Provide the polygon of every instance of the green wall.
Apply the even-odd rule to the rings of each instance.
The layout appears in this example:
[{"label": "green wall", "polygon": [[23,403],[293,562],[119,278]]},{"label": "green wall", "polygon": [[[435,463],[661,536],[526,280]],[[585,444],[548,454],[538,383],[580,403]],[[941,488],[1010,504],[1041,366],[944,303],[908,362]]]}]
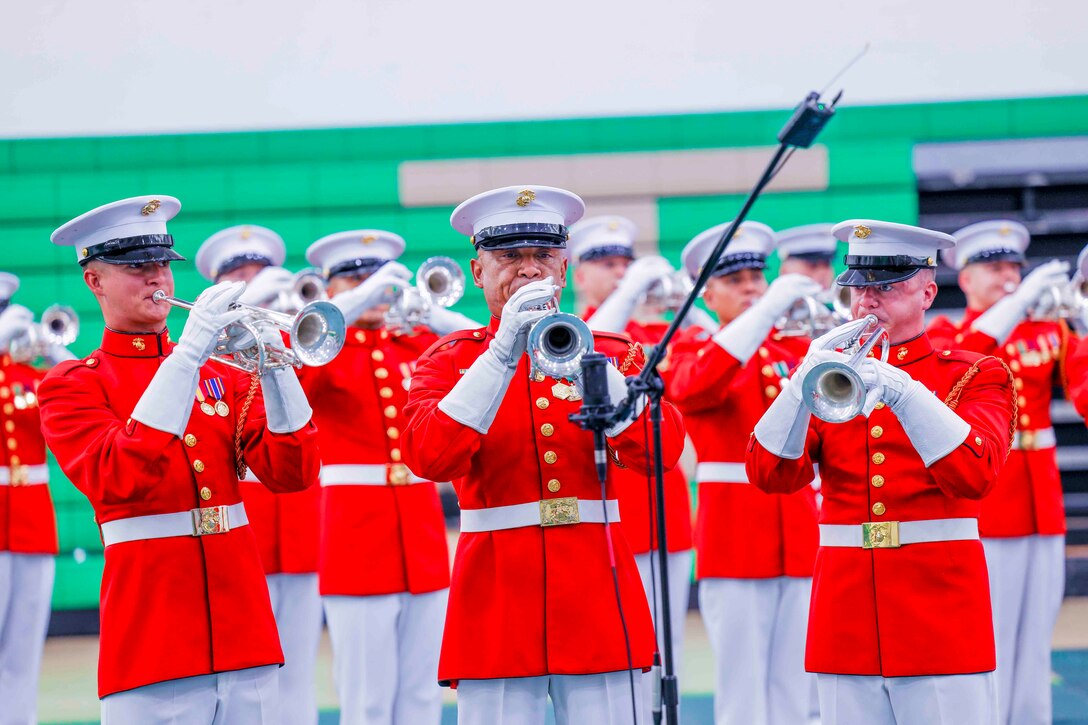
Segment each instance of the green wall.
[{"label": "green wall", "polygon": [[[79,355],[94,349],[103,329],[92,297],[82,285],[72,249],[57,249],[47,241],[52,229],[75,215],[116,199],[145,194],[170,194],[182,200],[183,209],[170,227],[181,252],[191,257],[207,235],[239,222],[266,225],[278,231],[288,243],[290,268],[302,267],[305,246],[323,234],[359,227],[390,228],[410,242],[406,262],[411,268],[431,254],[449,254],[463,260],[471,250],[466,240],[448,227],[449,208],[401,208],[398,203],[397,165],[408,160],[762,146],[772,144],[789,111],[756,112],[217,134],[56,139],[0,140],[0,267],[20,275],[23,285],[15,300],[38,312],[57,300],[74,306],[83,320],[83,333],[73,348]],[[1088,96],[841,108],[820,139],[830,153],[830,182],[827,191],[766,194],[756,205],[750,218],[778,227],[864,216],[908,223],[917,219],[917,197],[911,163],[912,145],[924,142],[1088,134]],[[62,540],[53,605],[61,610],[97,606],[102,549],[89,505],[53,465],[53,487]],[[732,217],[743,199],[739,196],[665,198],[659,201],[661,249],[675,262],[684,243],[695,233]],[[175,268],[179,296],[193,298],[204,285],[190,265],[178,264]],[[482,298],[472,289],[459,309],[482,320]]]}]

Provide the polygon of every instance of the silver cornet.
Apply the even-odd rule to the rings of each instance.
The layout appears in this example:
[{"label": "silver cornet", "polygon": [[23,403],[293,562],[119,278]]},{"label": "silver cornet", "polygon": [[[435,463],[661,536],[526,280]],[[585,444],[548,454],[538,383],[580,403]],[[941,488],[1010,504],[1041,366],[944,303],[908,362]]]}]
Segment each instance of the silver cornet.
[{"label": "silver cornet", "polygon": [[678,311],[693,289],[695,284],[684,270],[678,270],[657,279],[648,289],[643,298],[642,303],[648,306],[674,312]]},{"label": "silver cornet", "polygon": [[835,284],[830,290],[826,290],[817,295],[799,298],[794,304],[775,324],[777,334],[783,337],[806,337],[813,338],[821,336],[850,320],[849,289]]},{"label": "silver cornet", "polygon": [[47,308],[42,314],[39,322],[31,324],[10,340],[9,353],[12,359],[17,362],[28,363],[40,357],[47,357],[54,345],[68,346],[78,338],[79,330],[79,318],[71,307],[55,304]]},{"label": "silver cornet", "polygon": [[[1046,289],[1028,310],[1028,318],[1035,321],[1053,321],[1077,319],[1088,309],[1088,281],[1084,280],[1078,273],[1065,286],[1051,286]],[[1016,285],[1012,283],[1006,283],[1005,290],[1008,294],[1016,290]]]},{"label": "silver cornet", "polygon": [[385,325],[393,331],[408,332],[425,323],[432,308],[449,308],[461,299],[465,290],[465,276],[463,271],[453,258],[443,256],[430,257],[423,262],[416,272],[416,286],[401,290],[385,315]]},{"label": "silver cornet", "polygon": [[296,313],[311,302],[328,299],[326,280],[317,268],[306,268],[294,274],[289,288],[280,291],[271,304],[270,309],[280,312],[292,314]]},{"label": "silver cornet", "polygon": [[527,351],[530,358],[531,374],[541,374],[558,379],[564,378],[571,379],[580,372],[582,358],[593,350],[593,336],[587,324],[577,316],[557,310],[539,320],[530,329],[527,342]]},{"label": "silver cornet", "polygon": [[[247,315],[231,326],[241,328],[251,336],[253,341],[248,347],[230,351],[228,343],[237,336],[229,327],[221,331],[216,353],[213,358],[226,365],[251,373],[263,374],[267,370],[286,367],[321,366],[332,360],[340,351],[344,344],[346,325],[341,311],[330,302],[319,300],[305,305],[297,314],[293,315],[237,303],[231,304],[231,309],[244,309]],[[264,341],[261,334],[262,330],[269,327],[289,333],[290,347],[284,347]],[[193,308],[193,304],[167,295],[162,289],[153,293],[153,300],[188,310]]]},{"label": "silver cornet", "polygon": [[[829,361],[818,363],[809,370],[801,382],[801,400],[812,414],[824,421],[832,423],[840,423],[855,418],[862,410],[868,390],[856,369],[858,365],[869,353],[879,340],[882,345],[881,361],[887,361],[889,345],[888,335],[874,315],[868,315],[859,322],[857,327],[846,330],[828,341],[827,350],[842,345],[844,353],[851,355],[847,362]],[[869,331],[868,339],[862,344],[860,339]]]}]

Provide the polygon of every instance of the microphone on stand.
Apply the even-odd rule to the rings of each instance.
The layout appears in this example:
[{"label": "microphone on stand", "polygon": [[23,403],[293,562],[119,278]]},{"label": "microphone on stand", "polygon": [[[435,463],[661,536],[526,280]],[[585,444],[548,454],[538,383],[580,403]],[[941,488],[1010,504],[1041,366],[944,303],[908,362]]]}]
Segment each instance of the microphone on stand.
[{"label": "microphone on stand", "polygon": [[608,463],[605,430],[612,407],[608,384],[607,369],[607,358],[601,353],[594,352],[584,355],[581,361],[582,405],[579,415],[585,426],[594,432],[594,458],[599,480],[606,481]]}]

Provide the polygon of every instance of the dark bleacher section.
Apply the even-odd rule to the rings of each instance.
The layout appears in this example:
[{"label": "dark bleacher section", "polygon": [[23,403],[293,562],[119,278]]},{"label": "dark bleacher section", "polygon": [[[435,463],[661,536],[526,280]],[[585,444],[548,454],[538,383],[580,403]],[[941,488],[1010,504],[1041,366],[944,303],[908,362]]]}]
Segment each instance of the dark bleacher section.
[{"label": "dark bleacher section", "polygon": [[[1033,234],[1028,254],[1031,265],[1053,258],[1062,258],[1074,264],[1081,249],[1088,243],[1088,136],[1004,141],[918,145],[914,151],[914,166],[918,182],[920,226],[950,232],[974,222],[997,218],[1012,219],[1024,223]],[[1061,390],[1056,390],[1051,412],[1059,444],[1058,457],[1061,470],[1069,528],[1068,544],[1088,544],[1088,430],[1070,404],[1061,399]],[[943,267],[938,274],[940,289],[933,314],[959,315],[965,303],[952,270]],[[1070,593],[1088,593],[1088,568],[1070,560]]]}]

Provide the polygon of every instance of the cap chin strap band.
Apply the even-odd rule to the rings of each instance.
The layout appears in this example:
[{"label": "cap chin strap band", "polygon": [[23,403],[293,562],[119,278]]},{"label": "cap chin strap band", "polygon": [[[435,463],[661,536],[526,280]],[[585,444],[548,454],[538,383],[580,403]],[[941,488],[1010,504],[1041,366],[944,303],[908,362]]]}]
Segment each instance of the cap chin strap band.
[{"label": "cap chin strap band", "polygon": [[162,247],[171,248],[174,244],[172,234],[152,234],[112,239],[101,244],[88,246],[81,249],[80,253],[83,261],[88,261],[100,256],[123,253],[149,247]]},{"label": "cap chin strap band", "polygon": [[501,225],[482,229],[472,237],[472,243],[477,250],[501,248],[507,243],[523,242],[520,246],[535,246],[524,242],[536,242],[536,246],[565,247],[569,236],[567,228],[561,224],[531,223]]},{"label": "cap chin strap band", "polygon": [[937,267],[934,257],[915,257],[907,255],[882,255],[878,256],[862,255],[848,255],[844,257],[845,264],[851,268],[918,268]]}]

